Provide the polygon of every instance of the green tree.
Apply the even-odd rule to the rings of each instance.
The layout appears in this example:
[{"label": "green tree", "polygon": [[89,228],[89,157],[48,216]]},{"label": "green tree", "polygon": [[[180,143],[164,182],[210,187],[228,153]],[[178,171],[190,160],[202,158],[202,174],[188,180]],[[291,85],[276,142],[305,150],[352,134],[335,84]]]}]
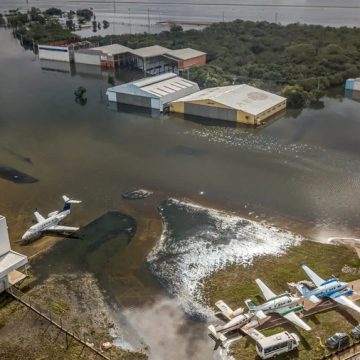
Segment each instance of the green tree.
[{"label": "green tree", "polygon": [[289,107],[299,108],[304,106],[309,96],[307,92],[299,85],[286,85],[281,91],[283,96],[287,98],[287,103]]}]

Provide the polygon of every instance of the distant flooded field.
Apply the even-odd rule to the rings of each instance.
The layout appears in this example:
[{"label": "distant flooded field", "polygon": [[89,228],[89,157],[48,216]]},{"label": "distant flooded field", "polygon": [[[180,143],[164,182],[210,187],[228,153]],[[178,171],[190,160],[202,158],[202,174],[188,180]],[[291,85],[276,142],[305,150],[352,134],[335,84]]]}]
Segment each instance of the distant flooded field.
[{"label": "distant flooded field", "polygon": [[[19,245],[14,243],[31,223],[32,213],[36,208],[44,215],[63,206],[61,195],[66,194],[84,201],[74,209],[66,224],[84,226],[92,223],[90,229],[85,227],[85,239],[68,239],[59,243],[49,255],[49,264],[42,262],[33,269],[44,276],[49,272],[70,271],[72,265],[87,266],[96,276],[109,298],[117,304],[141,339],[150,344],[154,359],[160,359],[169,349],[167,344],[176,341],[179,345],[178,359],[208,359],[212,353],[212,347],[207,338],[205,324],[191,320],[185,315],[177,293],[190,290],[194,282],[187,282],[208,270],[206,266],[182,277],[174,269],[175,262],[198,263],[196,257],[208,256],[212,267],[234,256],[239,261],[249,259],[252,241],[257,244],[255,255],[264,251],[282,251],[301,234],[324,242],[331,236],[359,236],[360,171],[359,118],[360,103],[343,96],[343,89],[336,89],[314,107],[296,111],[288,110],[282,119],[257,129],[186,120],[172,115],[152,116],[144,112],[108,106],[105,92],[111,81],[119,83],[140,77],[141,73],[108,73],[92,67],[76,67],[61,63],[41,63],[32,52],[24,50],[7,30],[0,29],[1,108],[0,115],[0,213],[6,216],[14,248],[19,250]],[[121,193],[142,187],[155,193],[145,199],[131,201],[122,198]],[[80,86],[86,87],[88,101],[84,106],[75,102],[73,92]],[[47,237],[29,246],[20,250],[30,255],[51,242]],[[155,248],[166,226],[173,231],[165,248]],[[231,255],[216,257],[218,252],[228,243],[232,245]],[[176,287],[163,287],[170,275],[178,279]],[[160,334],[152,332],[154,322],[167,325]],[[163,267],[168,267],[171,274],[162,272]],[[172,206],[170,198],[180,202]],[[290,231],[279,234],[276,229]],[[191,203],[202,207],[193,209]]]},{"label": "distant flooded field", "polygon": [[[150,32],[155,33],[169,29],[169,22],[179,22],[184,29],[195,28],[200,28],[209,23],[221,21],[231,21],[237,19],[256,21],[278,22],[283,24],[294,23],[316,24],[330,26],[360,26],[360,6],[358,0],[319,0],[313,1],[301,0],[286,2],[279,0],[233,1],[222,1],[208,0],[194,1],[188,0],[184,2],[175,0],[161,1],[146,0],[142,1],[131,0],[127,1],[75,0],[39,0],[33,1],[29,0],[29,6],[36,6],[43,10],[52,7],[56,7],[65,10],[76,10],[82,8],[92,8],[96,14],[98,21],[108,20],[111,24],[109,28],[98,30],[95,34],[113,34]],[[0,5],[0,12],[18,8],[26,10],[27,6],[25,0],[1,0]],[[78,32],[84,36],[90,36],[94,34],[91,28]]]}]

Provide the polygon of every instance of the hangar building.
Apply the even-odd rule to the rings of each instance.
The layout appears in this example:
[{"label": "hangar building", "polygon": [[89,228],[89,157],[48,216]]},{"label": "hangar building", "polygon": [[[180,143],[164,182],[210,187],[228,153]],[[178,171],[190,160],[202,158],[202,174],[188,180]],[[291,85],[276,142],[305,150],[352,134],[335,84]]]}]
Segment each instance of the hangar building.
[{"label": "hangar building", "polygon": [[97,47],[87,49],[81,49],[75,52],[75,63],[77,63],[100,66],[108,68],[113,68],[121,66],[126,64],[130,54],[132,50],[125,46],[117,44],[113,44],[109,45]]},{"label": "hangar building", "polygon": [[210,88],[205,89],[174,101],[170,105],[170,111],[183,114],[215,119],[237,122],[254,125],[259,125],[264,122],[268,118],[286,108],[286,98],[267,92],[245,84],[238,85]]},{"label": "hangar building", "polygon": [[180,98],[191,94],[200,90],[197,84],[188,80],[182,78],[172,73],[164,74],[139,80],[132,82],[109,88],[106,93],[110,102],[115,102],[130,105],[138,106],[163,111],[165,105]]},{"label": "hangar building", "polygon": [[0,215],[0,293],[6,290],[12,286],[16,284],[25,279],[26,275],[17,270],[27,266],[28,260],[26,256],[11,250],[6,220],[3,216]]}]

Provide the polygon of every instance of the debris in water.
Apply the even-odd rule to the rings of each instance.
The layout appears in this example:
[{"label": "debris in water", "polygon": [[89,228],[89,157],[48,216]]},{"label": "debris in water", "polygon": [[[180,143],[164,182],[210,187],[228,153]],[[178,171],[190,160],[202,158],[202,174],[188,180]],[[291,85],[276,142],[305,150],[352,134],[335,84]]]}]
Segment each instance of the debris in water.
[{"label": "debris in water", "polygon": [[152,194],[153,194],[153,192],[143,189],[139,189],[135,190],[123,193],[122,196],[124,199],[131,200],[137,200],[146,198]]}]

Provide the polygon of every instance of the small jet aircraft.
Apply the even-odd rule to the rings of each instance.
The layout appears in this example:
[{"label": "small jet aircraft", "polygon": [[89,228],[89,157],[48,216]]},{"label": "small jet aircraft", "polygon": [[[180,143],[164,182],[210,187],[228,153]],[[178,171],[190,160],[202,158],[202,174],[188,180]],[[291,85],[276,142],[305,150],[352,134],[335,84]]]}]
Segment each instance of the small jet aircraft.
[{"label": "small jet aircraft", "polygon": [[345,296],[349,296],[353,294],[353,289],[348,288],[348,284],[344,282],[340,282],[337,278],[333,278],[326,281],[319,276],[308,267],[302,263],[301,266],[302,268],[317,288],[313,289],[309,289],[306,285],[299,283],[296,286],[299,291],[304,297],[308,299],[315,304],[321,301],[320,299],[328,298],[340,304],[348,307],[360,313],[360,307],[355,304],[349,299]]},{"label": "small jet aircraft", "polygon": [[73,227],[57,225],[62,221],[70,214],[71,210],[71,204],[78,204],[82,202],[78,200],[73,200],[64,195],[63,194],[64,206],[62,210],[49,213],[47,218],[44,218],[38,211],[34,212],[34,216],[37,222],[37,223],[29,228],[24,234],[19,242],[22,243],[27,243],[33,240],[37,239],[41,237],[43,233],[48,232],[61,233],[74,232],[80,229],[77,227]]},{"label": "small jet aircraft", "polygon": [[214,350],[216,350],[219,346],[223,346],[224,342],[228,340],[225,335],[226,333],[235,329],[240,328],[250,322],[254,315],[249,313],[244,314],[244,308],[239,308],[233,311],[226,303],[220,300],[214,305],[220,310],[222,316],[227,321],[225,325],[221,325],[217,326],[211,325],[208,328],[210,332],[209,336],[215,341],[215,346]]},{"label": "small jet aircraft", "polygon": [[251,300],[246,300],[245,303],[248,306],[250,313],[254,314],[260,319],[264,319],[266,315],[272,313],[276,313],[280,315],[296,325],[309,332],[311,329],[304,321],[300,319],[296,313],[303,311],[303,306],[298,304],[300,300],[300,298],[292,296],[290,293],[286,292],[282,294],[278,295],[274,294],[260,279],[256,279],[256,282],[263,294],[267,301],[261,305],[257,305]]}]

